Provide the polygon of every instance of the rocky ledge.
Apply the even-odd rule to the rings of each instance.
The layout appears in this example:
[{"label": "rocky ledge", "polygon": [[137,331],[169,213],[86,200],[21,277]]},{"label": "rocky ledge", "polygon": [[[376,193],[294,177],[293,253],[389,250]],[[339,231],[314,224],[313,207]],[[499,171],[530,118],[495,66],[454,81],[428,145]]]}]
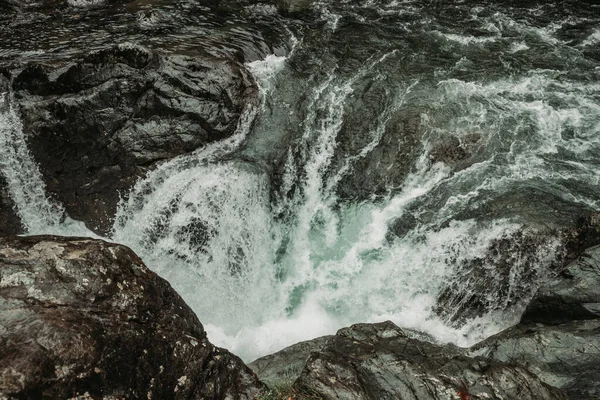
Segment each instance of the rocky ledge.
[{"label": "rocky ledge", "polygon": [[0,237],[0,399],[63,399],[72,398],[115,399],[120,398],[169,399],[252,399],[263,387],[252,371],[235,355],[211,345],[199,320],[167,282],[149,270],[129,248],[97,240],[42,237]]}]

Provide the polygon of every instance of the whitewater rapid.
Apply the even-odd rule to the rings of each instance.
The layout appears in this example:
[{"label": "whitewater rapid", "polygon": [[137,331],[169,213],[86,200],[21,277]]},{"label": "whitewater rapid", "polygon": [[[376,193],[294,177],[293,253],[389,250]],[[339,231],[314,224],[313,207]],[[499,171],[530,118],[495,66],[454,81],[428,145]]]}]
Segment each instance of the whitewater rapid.
[{"label": "whitewater rapid", "polygon": [[[480,16],[483,10],[472,8],[469,22],[478,26],[477,35],[440,27],[429,29],[425,18],[423,37],[451,53],[463,54],[448,68],[436,67],[431,74],[393,75],[417,58],[390,44],[372,50],[357,66],[328,62],[329,53],[318,62],[307,63],[303,48],[310,38],[295,40],[288,56],[271,56],[246,64],[259,86],[262,103],[246,107],[233,136],[160,164],[136,183],[119,205],[109,240],[131,246],[150,268],[169,281],[202,321],[210,340],[249,361],[299,341],[327,334],[352,323],[391,320],[400,326],[426,332],[438,340],[466,347],[517,322],[523,309],[562,251],[559,238],[547,233],[572,215],[564,210],[597,210],[600,206],[598,156],[600,148],[600,84],[559,70],[568,57],[584,65],[584,57],[574,58],[573,48],[585,49],[599,42],[597,29],[576,45],[568,45],[555,36],[562,25],[535,27],[501,13]],[[95,235],[67,216],[62,206],[47,195],[40,171],[27,147],[20,119],[8,92],[0,105],[0,168],[27,234]],[[369,198],[349,200],[340,195],[340,186],[384,144],[389,124],[397,114],[409,111],[418,115],[417,153],[401,182]],[[340,148],[364,86],[383,85],[386,97],[367,125],[358,148]],[[478,294],[492,308],[457,325],[451,318],[469,301],[476,273],[484,272],[488,291]],[[469,150],[469,159],[458,166],[434,159],[437,144],[449,136]],[[318,2],[329,35],[333,41],[349,16]],[[520,67],[544,45],[556,51],[556,68]],[[413,15],[421,11],[392,2],[374,10],[381,16]],[[486,56],[501,47],[503,60],[489,59],[490,74],[476,75],[482,67],[468,55]],[[441,294],[449,288],[458,296],[444,317],[436,309]],[[276,149],[285,156],[278,172],[267,162]],[[346,7],[361,20],[368,4]],[[296,78],[300,67],[316,68],[309,78]],[[499,242],[510,244],[498,254],[492,253]],[[405,30],[413,32],[417,25],[411,18]],[[524,202],[514,195],[523,192]]]}]

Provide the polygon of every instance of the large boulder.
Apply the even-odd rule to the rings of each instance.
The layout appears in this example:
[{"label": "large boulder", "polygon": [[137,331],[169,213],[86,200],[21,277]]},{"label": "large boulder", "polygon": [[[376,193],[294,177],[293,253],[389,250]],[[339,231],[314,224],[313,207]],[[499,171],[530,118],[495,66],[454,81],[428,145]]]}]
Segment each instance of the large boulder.
[{"label": "large boulder", "polygon": [[529,304],[522,318],[523,322],[540,322],[546,324],[560,324],[575,320],[600,319],[600,247],[596,246],[585,251],[580,258],[566,267],[553,279],[539,289],[536,295]]},{"label": "large boulder", "polygon": [[[588,249],[577,259],[569,264],[553,279],[541,287],[527,308],[519,324],[484,341],[471,349],[471,354],[483,356],[501,361],[515,362],[525,365],[545,382],[551,385],[564,388],[570,398],[580,400],[600,398],[600,247],[593,247]],[[595,236],[594,220],[598,220],[596,214],[584,219],[581,230],[585,235],[581,243],[585,243]]]},{"label": "large boulder", "polygon": [[92,53],[80,60],[69,64],[33,63],[14,71],[13,89],[21,111],[23,126],[31,152],[38,163],[49,193],[55,199],[63,204],[70,217],[84,221],[91,230],[104,234],[109,231],[120,196],[126,193],[141,175],[159,161],[171,158],[227,137],[235,132],[238,121],[246,106],[257,101],[257,89],[254,81],[241,62],[200,52],[194,56],[161,54],[139,46],[121,45]]},{"label": "large boulder", "polygon": [[260,391],[261,385],[254,374],[239,358],[210,344],[200,322],[168,283],[146,268],[140,259],[128,248],[98,240],[51,237],[0,237],[0,398],[15,399],[102,398],[193,399],[251,399]]},{"label": "large boulder", "polygon": [[514,363],[525,366],[547,384],[563,389],[570,399],[589,400],[600,398],[600,318],[595,320],[575,321],[557,326],[548,326],[532,323],[523,323],[489,338],[473,347],[469,353],[473,356],[481,356],[503,362]]},{"label": "large boulder", "polygon": [[284,387],[292,385],[300,375],[308,359],[312,353],[321,350],[332,336],[325,336],[300,342],[287,347],[275,353],[261,357],[248,365],[266,385],[272,388],[278,387]]},{"label": "large boulder", "polygon": [[462,349],[448,345],[443,346],[412,339],[390,321],[377,324],[359,324],[339,330],[334,337],[330,338],[322,349],[312,354],[295,385],[300,390],[314,394],[324,399],[413,399],[417,400],[436,399],[543,399],[567,399],[561,391],[542,382],[533,374],[523,367],[514,364],[488,360],[481,357],[467,357]]}]

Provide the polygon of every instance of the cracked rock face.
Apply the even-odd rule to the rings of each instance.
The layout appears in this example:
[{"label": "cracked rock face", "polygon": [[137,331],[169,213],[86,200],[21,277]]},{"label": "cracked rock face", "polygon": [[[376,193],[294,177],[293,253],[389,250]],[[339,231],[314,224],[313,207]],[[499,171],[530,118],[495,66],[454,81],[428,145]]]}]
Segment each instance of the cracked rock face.
[{"label": "cracked rock face", "polygon": [[375,324],[358,324],[341,330],[327,342],[323,348],[311,355],[296,384],[300,388],[327,399],[413,399],[417,400],[466,398],[471,399],[567,399],[560,390],[543,383],[540,379],[523,367],[515,364],[488,360],[481,357],[467,357],[462,349],[452,346],[441,346],[410,338],[399,328],[390,322]]},{"label": "cracked rock face", "polygon": [[190,56],[158,53],[139,46],[121,45],[91,53],[78,61],[49,63],[33,63],[20,70],[14,70],[13,89],[21,110],[24,131],[27,136],[29,147],[42,172],[50,196],[63,203],[69,216],[85,222],[88,228],[102,234],[108,233],[121,194],[125,194],[142,174],[156,163],[194,150],[211,142],[224,139],[234,133],[240,116],[247,105],[257,101],[257,87],[241,62],[203,53]]},{"label": "cracked rock face", "polygon": [[212,345],[197,318],[166,281],[147,269],[138,257],[126,247],[89,239],[68,239],[46,236],[21,238],[11,237],[0,238],[0,398],[16,399],[101,398],[188,399],[252,399],[262,387],[257,378],[237,357]]}]

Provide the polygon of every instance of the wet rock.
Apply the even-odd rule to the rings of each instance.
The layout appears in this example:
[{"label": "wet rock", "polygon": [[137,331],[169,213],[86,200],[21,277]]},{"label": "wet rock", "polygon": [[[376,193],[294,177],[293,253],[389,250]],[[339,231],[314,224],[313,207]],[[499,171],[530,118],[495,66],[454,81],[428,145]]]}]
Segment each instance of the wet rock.
[{"label": "wet rock", "polygon": [[23,233],[23,228],[21,225],[20,219],[16,212],[14,203],[8,191],[4,177],[0,173],[0,235],[16,234]]},{"label": "wet rock", "polygon": [[600,319],[600,247],[593,247],[584,252],[580,258],[563,269],[554,279],[542,286],[528,306],[522,318],[523,322],[540,322],[546,324],[560,324],[575,320]]},{"label": "wet rock", "polygon": [[472,348],[470,355],[482,356],[504,362],[517,363],[525,366],[547,384],[564,389],[570,399],[585,400],[599,399],[600,395],[600,331],[600,319],[575,321],[557,326],[545,326],[533,323],[523,323],[490,338]]},{"label": "wet rock", "polygon": [[[382,113],[374,110],[358,101],[355,108],[350,114],[340,133],[336,161],[340,169],[350,155],[354,164],[349,173],[344,176],[338,187],[338,193],[342,198],[362,200],[370,198],[374,195],[381,195],[402,185],[405,178],[412,170],[414,162],[422,148],[421,142],[422,128],[420,122],[420,115],[412,110],[399,110],[386,121],[383,127],[378,127],[377,122],[370,118],[365,117],[364,112]],[[361,154],[372,142],[376,143],[368,153]],[[366,96],[365,103],[369,100],[370,96]],[[382,129],[381,134],[376,131]],[[379,140],[374,139],[380,135]]]},{"label": "wet rock", "polygon": [[451,166],[455,169],[462,169],[469,165],[469,160],[481,145],[480,143],[481,139],[480,135],[473,133],[460,138],[452,135],[442,137],[434,141],[429,153],[431,162],[442,162]]},{"label": "wet rock", "polygon": [[203,53],[193,56],[160,54],[138,46],[122,45],[92,53],[78,62],[59,67],[44,63],[31,64],[16,74],[13,85],[31,151],[39,165],[50,195],[63,203],[69,216],[85,222],[88,227],[100,234],[109,231],[120,194],[125,194],[137,179],[156,163],[193,150],[232,134],[246,105],[257,101],[256,85],[241,63]]},{"label": "wet rock", "polygon": [[[577,260],[571,263],[553,279],[541,287],[525,311],[520,324],[485,340],[471,349],[471,354],[483,356],[502,361],[516,362],[526,366],[548,384],[565,389],[570,398],[583,400],[600,398],[600,314],[600,247],[592,247],[584,252]],[[585,225],[593,224],[593,216],[589,216]]]},{"label": "wet rock", "polygon": [[[499,237],[493,241],[483,255],[460,265],[448,257],[449,262],[456,264],[455,273],[446,286],[439,293],[434,311],[453,325],[459,327],[467,320],[490,312],[511,309],[521,312],[527,307],[526,320],[548,323],[561,323],[577,318],[597,318],[600,311],[600,283],[596,263],[596,249],[585,250],[586,246],[600,244],[599,228],[600,220],[596,212],[580,219],[576,227],[560,229],[532,229],[519,231],[512,235]],[[538,295],[532,300],[538,282],[546,279],[553,274],[560,274],[557,278],[539,291]],[[572,261],[584,253],[582,260],[564,269]]]},{"label": "wet rock", "polygon": [[262,388],[253,372],[236,357],[225,350],[214,347],[208,340],[200,322],[167,282],[146,268],[139,258],[126,247],[97,240],[45,236],[41,237],[0,237],[0,397],[29,399],[56,398],[240,399],[252,399]]},{"label": "wet rock", "polygon": [[447,260],[456,266],[453,276],[439,293],[434,312],[456,327],[462,326],[466,320],[482,316],[490,312],[512,309],[522,310],[533,295],[535,290],[534,284],[542,279],[552,270],[558,269],[564,261],[566,255],[558,241],[554,243],[551,233],[524,230],[493,240],[483,254],[468,261],[454,260],[450,256]]},{"label": "wet rock", "polygon": [[311,355],[300,377],[295,384],[298,388],[311,392],[325,399],[467,399],[566,399],[561,391],[542,382],[533,374],[521,366],[497,361],[490,361],[480,357],[471,357],[464,355],[463,350],[453,346],[442,346],[411,339],[399,328],[390,322],[375,324],[358,324],[341,330],[327,342],[323,349]]},{"label": "wet rock", "polygon": [[259,379],[270,387],[287,386],[292,385],[300,375],[310,355],[314,352],[320,351],[326,343],[332,336],[325,336],[297,343],[275,353],[260,358],[247,365],[258,375]]}]

